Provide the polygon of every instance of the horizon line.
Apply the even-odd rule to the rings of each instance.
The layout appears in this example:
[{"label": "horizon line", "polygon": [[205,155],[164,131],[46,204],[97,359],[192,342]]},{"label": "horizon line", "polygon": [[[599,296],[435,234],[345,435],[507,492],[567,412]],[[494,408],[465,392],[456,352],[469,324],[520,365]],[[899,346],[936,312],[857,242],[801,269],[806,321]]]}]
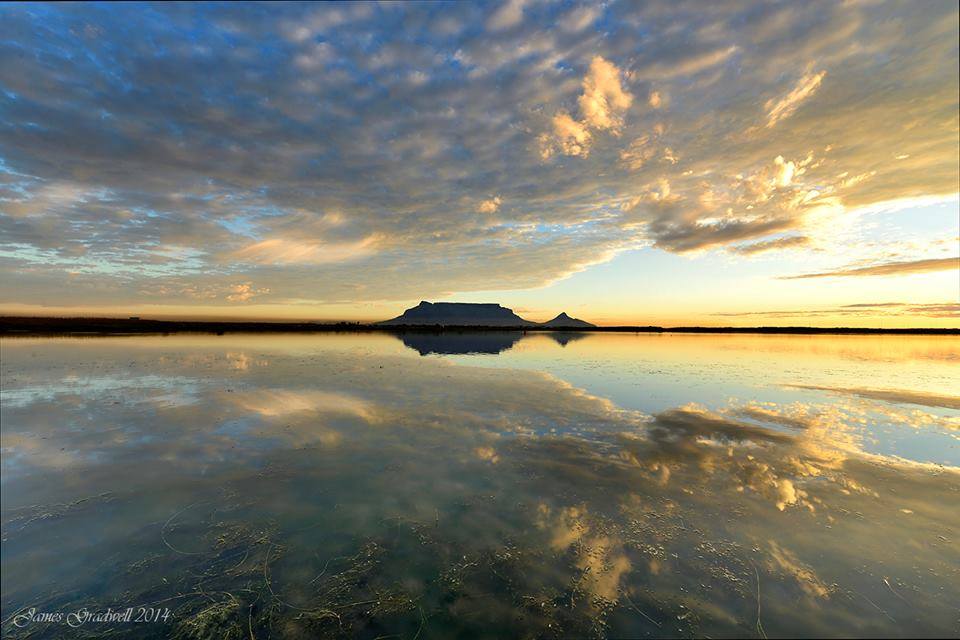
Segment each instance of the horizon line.
[{"label": "horizon line", "polygon": [[712,326],[613,325],[586,327],[552,327],[541,324],[512,326],[423,324],[391,325],[378,322],[342,321],[198,320],[168,320],[134,316],[125,318],[81,316],[17,316],[1,315],[0,320],[0,335],[7,336],[90,334],[111,335],[190,332],[211,333],[238,332],[333,332],[346,331],[381,332],[424,331],[443,332],[472,331],[493,332],[497,331],[650,333],[734,333],[839,334],[960,335],[960,327],[851,327],[847,326],[821,327],[798,325]]}]

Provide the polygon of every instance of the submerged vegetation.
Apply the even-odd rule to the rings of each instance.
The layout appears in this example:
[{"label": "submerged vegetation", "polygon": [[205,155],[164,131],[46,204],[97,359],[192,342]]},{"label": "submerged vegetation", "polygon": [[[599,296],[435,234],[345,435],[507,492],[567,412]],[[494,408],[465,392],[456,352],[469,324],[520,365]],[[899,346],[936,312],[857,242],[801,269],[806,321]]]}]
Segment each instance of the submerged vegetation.
[{"label": "submerged vegetation", "polygon": [[[786,346],[807,350],[811,342],[743,342],[756,360],[746,360],[729,339],[716,351],[651,337],[616,343],[616,352],[642,345],[621,364],[602,348],[615,336],[590,336],[572,343],[533,338],[524,349],[475,357],[434,343],[419,352],[390,337],[378,342],[367,336],[208,338],[194,337],[13,341],[4,345],[3,636],[24,639],[71,637],[224,638],[664,637],[820,635],[954,634],[960,589],[959,514],[943,507],[960,496],[960,474],[954,461],[958,418],[945,373],[956,348],[947,342],[906,344],[900,360],[885,342],[879,359],[860,343],[844,342],[831,357],[821,342],[813,360],[792,359],[794,386],[767,385]],[[127,607],[169,612],[151,623],[15,624],[23,611],[65,612]],[[594,367],[584,387],[609,378],[611,399],[572,385],[542,370],[562,358]],[[925,381],[927,393],[864,393],[857,378],[868,361],[877,388],[888,388],[906,366]],[[805,367],[844,372],[844,379],[810,381]],[[694,385],[705,376],[710,389],[728,384],[720,401]],[[508,369],[470,364],[498,362],[515,352]],[[651,363],[642,387],[634,367]],[[735,370],[737,387],[718,379]],[[631,408],[633,397],[658,404]]]},{"label": "submerged vegetation", "polygon": [[[625,522],[589,517],[584,508],[565,508],[556,513],[542,504],[531,514],[541,530],[565,538],[537,546],[507,539],[497,544],[463,546],[445,536],[449,524],[396,517],[382,520],[378,537],[342,540],[341,555],[322,556],[320,550],[335,554],[333,545],[321,545],[311,552],[308,531],[332,535],[322,524],[283,535],[275,525],[259,526],[223,518],[240,505],[227,504],[189,506],[161,525],[155,549],[134,561],[119,553],[99,569],[125,588],[95,597],[72,599],[72,593],[56,593],[31,604],[41,610],[103,610],[121,601],[170,610],[169,625],[143,625],[138,635],[189,639],[271,637],[428,637],[509,635],[519,637],[606,637],[613,616],[639,635],[700,636],[703,617],[719,622],[696,593],[667,594],[640,584],[627,588],[619,583],[624,571],[641,559],[653,566],[673,563],[750,604],[754,566],[740,556],[746,551],[735,543],[700,543],[688,559],[666,551],[691,532],[681,518],[648,512]],[[128,626],[16,629],[7,619],[3,630],[6,638],[127,636],[132,632]],[[750,619],[724,621],[731,633],[750,633]],[[464,503],[443,516],[444,520],[469,513],[472,505]]]}]

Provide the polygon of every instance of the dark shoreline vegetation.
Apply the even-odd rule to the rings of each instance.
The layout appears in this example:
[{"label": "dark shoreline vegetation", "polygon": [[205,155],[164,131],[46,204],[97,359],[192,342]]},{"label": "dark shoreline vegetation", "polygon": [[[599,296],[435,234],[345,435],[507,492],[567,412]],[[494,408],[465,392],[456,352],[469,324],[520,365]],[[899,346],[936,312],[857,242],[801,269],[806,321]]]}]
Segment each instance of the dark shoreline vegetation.
[{"label": "dark shoreline vegetation", "polygon": [[749,334],[842,335],[960,335],[960,328],[883,328],[786,326],[722,327],[603,326],[590,328],[530,326],[503,326],[383,325],[375,323],[338,322],[334,323],[315,322],[223,321],[192,321],[121,318],[0,316],[0,336],[63,335],[108,335],[174,333],[265,333],[356,332],[398,333],[409,332],[459,332],[468,331],[579,332]]}]

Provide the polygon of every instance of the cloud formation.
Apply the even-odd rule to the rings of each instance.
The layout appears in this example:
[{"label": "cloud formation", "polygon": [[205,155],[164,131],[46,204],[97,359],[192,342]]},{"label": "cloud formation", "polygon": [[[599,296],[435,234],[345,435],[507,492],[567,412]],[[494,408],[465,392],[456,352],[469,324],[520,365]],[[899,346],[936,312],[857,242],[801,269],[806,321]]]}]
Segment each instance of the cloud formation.
[{"label": "cloud formation", "polygon": [[269,293],[269,289],[257,289],[249,282],[233,285],[230,289],[230,293],[227,294],[226,299],[230,302],[246,302],[258,295]]},{"label": "cloud formation", "polygon": [[953,270],[960,273],[960,256],[949,258],[890,262],[861,267],[848,268],[824,272],[804,274],[792,276],[782,276],[782,279],[806,279],[813,278],[846,277],[880,276],[903,275]]},{"label": "cloud formation", "polygon": [[476,210],[480,213],[494,213],[499,210],[502,201],[499,196],[495,196],[487,200],[481,201]]},{"label": "cloud formation", "polygon": [[578,100],[580,119],[575,119],[565,111],[558,112],[552,119],[552,132],[543,134],[540,139],[542,159],[547,160],[557,151],[568,156],[588,156],[593,135],[592,131],[607,131],[618,136],[623,123],[623,115],[633,102],[633,96],[625,90],[621,82],[621,72],[615,65],[597,55],[592,61],[582,84],[583,91]]},{"label": "cloud formation", "polygon": [[517,25],[523,20],[523,10],[526,0],[505,0],[500,6],[490,17],[487,22],[487,27],[493,31],[501,31]]},{"label": "cloud formation", "polygon": [[801,309],[731,312],[714,313],[715,316],[742,317],[808,318],[847,316],[854,317],[875,317],[907,315],[935,318],[960,318],[960,304],[954,303],[921,303],[886,302],[882,303],[861,303],[832,307]]},{"label": "cloud formation", "polygon": [[803,76],[790,92],[778,99],[771,99],[764,105],[767,111],[767,127],[773,127],[780,121],[791,116],[800,106],[803,102],[811,98],[820,86],[826,72],[821,70],[819,73],[809,73]]},{"label": "cloud formation", "polygon": [[737,245],[730,247],[730,251],[736,253],[743,255],[753,255],[786,249],[799,248],[808,246],[811,241],[810,237],[799,235],[781,237],[745,245]]},{"label": "cloud formation", "polygon": [[807,385],[788,385],[794,388],[827,391],[834,393],[855,395],[860,397],[894,403],[906,403],[960,410],[960,397],[943,395],[920,391],[889,389],[850,388]]},{"label": "cloud formation", "polygon": [[320,239],[305,239],[299,240],[283,238],[271,238],[249,245],[231,253],[229,258],[241,263],[264,264],[306,264],[317,265],[329,263],[341,263],[368,255],[377,239],[372,236],[359,241],[347,243],[328,243]]},{"label": "cloud formation", "polygon": [[502,4],[411,4],[159,5],[147,12],[133,6],[8,4],[0,11],[0,303],[122,305],[149,291],[153,303],[227,302],[236,283],[254,283],[258,303],[310,300],[318,304],[430,298],[456,292],[539,287],[633,248],[653,246],[675,254],[719,250],[745,255],[812,248],[852,211],[899,199],[936,198],[958,191],[957,7],[951,2],[720,5],[710,8],[674,3],[579,5],[509,1]]},{"label": "cloud formation", "polygon": [[599,56],[592,60],[586,77],[583,82],[583,93],[579,98],[578,102],[582,116],[586,125],[594,129],[618,131],[622,123],[622,114],[631,106],[633,99],[631,94],[625,91],[621,83],[620,70],[613,64]]}]

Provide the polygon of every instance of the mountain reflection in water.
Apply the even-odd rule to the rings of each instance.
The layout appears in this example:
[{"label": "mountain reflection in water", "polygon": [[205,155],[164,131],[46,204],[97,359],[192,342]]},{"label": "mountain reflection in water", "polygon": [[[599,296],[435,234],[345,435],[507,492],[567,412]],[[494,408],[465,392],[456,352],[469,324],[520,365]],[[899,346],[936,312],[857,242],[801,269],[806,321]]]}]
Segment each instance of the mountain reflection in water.
[{"label": "mountain reflection in water", "polygon": [[525,336],[523,331],[477,331],[473,332],[467,331],[431,332],[421,332],[405,332],[398,335],[404,345],[416,351],[422,356],[432,354],[474,354],[478,353],[497,354],[510,349]]},{"label": "mountain reflection in water", "polygon": [[422,356],[434,354],[498,354],[512,349],[519,341],[536,336],[545,337],[554,341],[563,347],[571,342],[585,338],[590,334],[582,332],[554,331],[533,334],[523,331],[472,331],[446,330],[444,331],[414,331],[395,334],[406,346],[416,351]]},{"label": "mountain reflection in water", "polygon": [[11,616],[25,607],[49,612],[154,605],[172,609],[164,623],[112,627],[120,635],[143,637],[412,637],[944,636],[957,635],[960,594],[960,414],[958,404],[960,341],[950,337],[672,336],[580,334],[570,343],[553,334],[470,334],[186,336],[79,339],[3,339],[3,636],[76,637],[100,631],[39,622],[19,629]]}]

